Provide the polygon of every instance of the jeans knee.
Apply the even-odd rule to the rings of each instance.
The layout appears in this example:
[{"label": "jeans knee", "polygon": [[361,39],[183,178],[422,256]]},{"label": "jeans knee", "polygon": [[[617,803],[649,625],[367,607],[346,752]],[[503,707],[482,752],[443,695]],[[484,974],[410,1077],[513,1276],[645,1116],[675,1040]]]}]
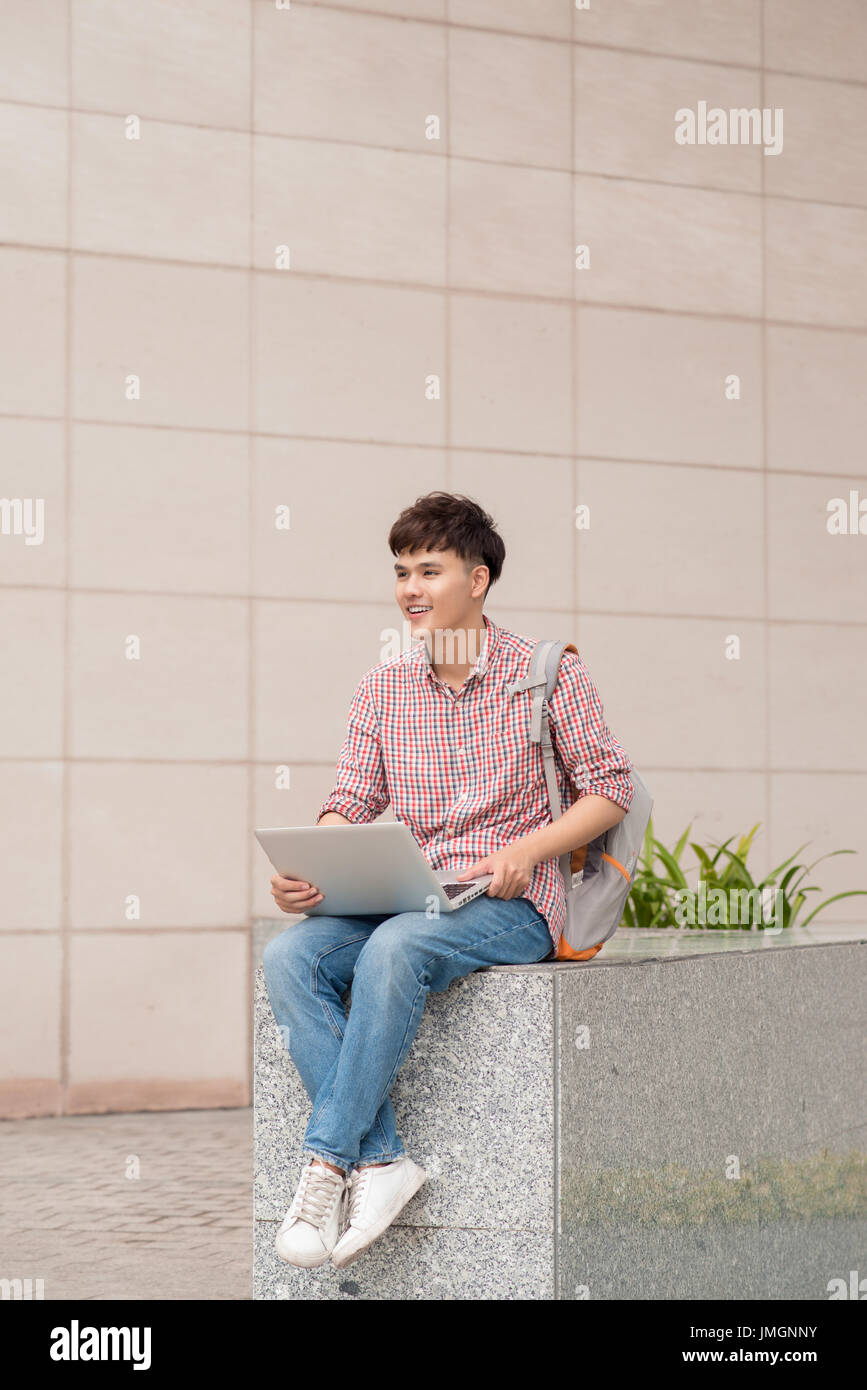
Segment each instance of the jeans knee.
[{"label": "jeans knee", "polygon": [[355,963],[353,978],[360,976],[369,976],[378,983],[385,984],[402,976],[407,979],[410,975],[424,984],[423,972],[417,973],[419,962],[416,958],[418,953],[413,951],[411,941],[398,930],[383,929],[380,925],[362,949]]},{"label": "jeans knee", "polygon": [[284,982],[298,978],[302,969],[309,969],[309,955],[303,948],[298,936],[292,934],[297,929],[290,928],[270,939],[265,945],[262,958],[263,968],[266,980],[279,979]]}]

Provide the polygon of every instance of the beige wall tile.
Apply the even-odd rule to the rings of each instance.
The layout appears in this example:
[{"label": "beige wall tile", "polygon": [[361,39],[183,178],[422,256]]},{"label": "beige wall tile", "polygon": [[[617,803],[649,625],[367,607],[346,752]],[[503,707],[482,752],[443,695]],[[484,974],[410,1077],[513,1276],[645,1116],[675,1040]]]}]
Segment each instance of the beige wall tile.
[{"label": "beige wall tile", "polygon": [[586,172],[760,193],[763,155],[758,144],[683,145],[676,142],[677,111],[685,107],[697,113],[700,100],[725,110],[762,108],[760,74],[752,70],[674,60],[578,44],[574,50],[575,104],[575,169]]},{"label": "beige wall tile", "polygon": [[57,5],[56,0],[8,0],[0,8],[0,47],[4,60],[0,74],[0,98],[63,106],[68,103],[68,7]]},{"label": "beige wall tile", "polygon": [[176,431],[144,427],[76,424],[72,430],[72,484],[70,581],[75,587],[179,591],[240,594],[248,592],[249,441],[241,435]]},{"label": "beige wall tile", "polygon": [[579,503],[589,508],[590,526],[577,531],[578,593],[582,608],[627,612],[635,609],[659,613],[759,617],[763,614],[763,562],[764,528],[762,480],[759,474],[732,470],[639,463],[620,463],[581,459],[577,466]]},{"label": "beige wall tile", "polygon": [[[72,257],[73,413],[79,418],[218,429],[245,429],[249,426],[248,391],[249,287],[244,272],[205,267],[179,266],[83,255]],[[134,374],[140,378],[141,399],[126,399],[126,378]]]},{"label": "beige wall tile", "polygon": [[[248,608],[246,600],[78,593],[70,596],[70,648],[68,685],[71,755],[78,758],[242,759],[248,756],[247,727]],[[126,658],[130,636],[140,638],[140,659]]]},{"label": "beige wall tile", "polygon": [[[387,546],[388,532],[402,510],[426,492],[445,487],[445,460],[441,450],[304,440],[257,439],[253,540],[253,590],[256,594],[315,600],[387,602],[393,598],[395,558]],[[289,529],[278,529],[274,522],[278,509],[289,507]]]},{"label": "beige wall tile", "polygon": [[572,450],[570,309],[567,305],[492,298],[463,294],[451,298],[452,441],[459,447],[518,450],[533,453],[568,453]]},{"label": "beige wall tile", "polygon": [[769,624],[768,634],[769,689],[769,765],[777,771],[824,770],[850,773],[867,770],[867,741],[864,736],[863,705],[863,673],[867,656],[867,639],[864,626],[837,626],[826,621],[823,625],[808,623]]},{"label": "beige wall tile", "polygon": [[250,6],[233,0],[187,0],[181,7],[171,0],[150,0],[146,6],[129,5],[123,0],[88,0],[88,4],[72,6],[72,47],[73,103],[76,107],[217,126],[243,128],[248,124],[250,93]]},{"label": "beige wall tile", "polygon": [[559,0],[533,0],[532,5],[523,0],[448,0],[448,21],[451,26],[463,25],[497,30],[548,36],[568,40],[571,32],[570,6]]},{"label": "beige wall tile", "polygon": [[249,1020],[247,999],[248,943],[245,931],[134,934],[126,932],[73,935],[70,944],[70,1086],[136,1080],[156,1083],[174,1080],[239,1080],[246,1076]]},{"label": "beige wall tile", "polygon": [[571,180],[568,173],[450,159],[449,208],[450,212],[449,283],[454,286],[566,297],[571,296],[572,274],[571,236],[572,202]]},{"label": "beige wall tile", "polygon": [[[849,534],[850,490],[854,490],[865,506],[861,524],[867,532],[867,469],[861,481],[824,476],[819,478],[778,474],[768,478],[767,552],[768,556],[768,613],[770,618],[863,622],[867,604],[867,534]],[[829,508],[835,498],[844,505],[847,535],[828,532]]]},{"label": "beige wall tile", "polygon": [[[627,617],[582,615],[576,643],[599,689],[608,722],[636,765],[695,771],[723,768],[755,770],[765,764],[765,655],[762,623],[750,620]],[[740,659],[726,659],[727,644],[733,634],[740,638]]]},{"label": "beige wall tile", "polygon": [[53,934],[6,935],[0,938],[0,1077],[3,1081],[29,1078],[35,1081],[58,1081],[60,1077],[60,1007],[61,945],[59,935]]},{"label": "beige wall tile", "polygon": [[9,758],[2,766],[3,795],[0,799],[0,835],[4,849],[0,862],[0,930],[57,929],[61,924],[64,889],[62,880],[61,827],[63,769],[60,762],[17,762]]},{"label": "beige wall tile", "polygon": [[67,147],[67,116],[65,112],[0,102],[0,176],[4,195],[0,203],[0,239],[5,242],[22,242],[45,246],[62,246],[66,245]]},{"label": "beige wall tile", "polygon": [[731,0],[723,6],[711,0],[622,0],[615,6],[591,4],[589,8],[574,12],[573,37],[582,42],[638,49],[687,57],[703,57],[722,62],[758,65],[760,61],[761,0]]},{"label": "beige wall tile", "polygon": [[501,577],[491,589],[485,604],[525,607],[558,606],[571,609],[575,603],[574,556],[573,465],[569,459],[516,457],[511,455],[452,451],[449,490],[473,496],[492,516],[506,547],[506,559]]},{"label": "beige wall tile", "polygon": [[570,111],[571,52],[567,44],[454,27],[449,33],[449,117],[451,129],[449,151],[452,155],[559,169],[571,168]]},{"label": "beige wall tile", "polygon": [[4,716],[0,723],[0,757],[53,758],[61,757],[64,708],[63,654],[65,613],[65,598],[63,592],[0,588],[0,627],[3,633],[4,660],[0,666],[0,703]]},{"label": "beige wall tile", "polygon": [[[298,5],[286,12],[260,0],[255,9],[255,61],[254,84],[255,124],[256,131],[406,149],[445,152],[446,91],[445,86],[446,27],[389,17]],[[441,120],[440,139],[428,139],[425,125],[432,114]]]},{"label": "beige wall tile", "polygon": [[[415,19],[445,20],[447,0],[376,0],[376,11],[385,14]],[[341,0],[341,9],[369,11],[372,7],[371,0]],[[331,8],[334,0],[305,0],[305,3]],[[266,5],[270,4],[272,0],[254,0],[264,9]],[[453,6],[456,0],[450,0]]]},{"label": "beige wall tile", "polygon": [[72,116],[72,228],[70,244],[77,249],[191,261],[243,265],[249,263],[250,135],[148,120],[138,140],[127,139],[122,117],[78,114]]},{"label": "beige wall tile", "polygon": [[444,372],[444,310],[442,296],[437,292],[293,278],[275,272],[255,276],[255,370],[256,430],[264,432],[437,444],[443,442],[445,423],[443,399],[426,399],[426,378],[439,375],[441,396],[448,387]]},{"label": "beige wall tile", "polygon": [[[761,326],[757,323],[590,307],[578,308],[578,382],[575,397],[579,451],[583,454],[678,462],[712,463],[741,468],[762,467]],[[733,375],[740,377],[740,400],[726,399],[726,380]]]},{"label": "beige wall tile", "polygon": [[764,105],[784,110],[784,141],[781,155],[765,159],[765,189],[768,194],[867,206],[867,87],[768,73],[765,78]]},{"label": "beige wall tile", "polygon": [[864,462],[864,440],[867,435],[867,338],[863,334],[768,325],[767,334],[768,420],[768,469],[804,469],[815,473],[860,472]]},{"label": "beige wall tile", "polygon": [[860,0],[824,0],[819,12],[812,0],[764,0],[764,62],[767,67],[812,75],[863,81],[867,62],[867,11]]},{"label": "beige wall tile", "polygon": [[346,723],[352,697],[364,674],[382,661],[409,648],[409,628],[395,602],[378,604],[293,603],[274,600],[254,603],[255,760],[268,763],[319,762],[334,766],[346,732]]},{"label": "beige wall tile", "polygon": [[654,802],[652,811],[653,835],[672,851],[687,826],[693,827],[679,861],[691,885],[698,882],[698,861],[688,842],[693,841],[707,849],[725,842],[731,835],[739,838],[759,822],[760,828],[753,840],[747,862],[754,874],[768,872],[773,867],[768,847],[769,831],[765,773],[757,771],[678,771],[640,766],[638,770],[649,790]]},{"label": "beige wall tile", "polygon": [[[70,766],[70,840],[69,919],[73,927],[108,927],[127,928],[243,925],[246,920],[246,859],[249,852],[247,774],[245,767],[126,763],[97,764],[75,763]],[[137,897],[139,918],[126,918],[130,896]]]},{"label": "beige wall tile", "polygon": [[746,194],[677,188],[576,175],[575,245],[590,247],[590,266],[575,273],[575,292],[580,301],[611,302],[674,310],[702,311],[725,314],[758,315],[761,310],[761,201]]},{"label": "beige wall tile", "polygon": [[410,152],[260,135],[255,140],[255,263],[261,268],[274,270],[277,248],[289,246],[292,270],[385,280],[445,284],[445,231],[446,161],[427,152]]},{"label": "beige wall tile", "polygon": [[40,416],[59,416],[64,412],[65,364],[64,346],[66,313],[65,305],[66,259],[65,253],[0,247],[0,296],[6,324],[15,324],[15,331],[0,334],[0,411],[7,414],[19,413]]},{"label": "beige wall tile", "polygon": [[66,544],[64,430],[61,422],[8,418],[0,418],[0,457],[3,461],[3,498],[9,502],[8,514],[0,498],[0,584],[63,585],[65,577],[65,548]]},{"label": "beige wall tile", "polygon": [[[867,836],[865,832],[864,799],[867,794],[867,777],[854,773],[801,774],[780,772],[770,775],[773,865],[780,863],[802,845],[806,846],[795,861],[805,866],[815,864],[813,871],[803,879],[802,886],[816,885],[821,891],[808,894],[799,919],[803,921],[817,906],[838,893],[855,890],[867,890]],[[863,923],[867,917],[867,897],[850,897],[831,904],[814,919],[816,923],[849,922]],[[819,857],[841,849],[855,850],[854,854],[836,855],[816,864]]]},{"label": "beige wall tile", "polygon": [[867,283],[863,271],[867,240],[867,210],[827,206],[802,201],[792,202],[769,198],[765,200],[766,232],[766,310],[768,318],[849,327],[867,327]]}]

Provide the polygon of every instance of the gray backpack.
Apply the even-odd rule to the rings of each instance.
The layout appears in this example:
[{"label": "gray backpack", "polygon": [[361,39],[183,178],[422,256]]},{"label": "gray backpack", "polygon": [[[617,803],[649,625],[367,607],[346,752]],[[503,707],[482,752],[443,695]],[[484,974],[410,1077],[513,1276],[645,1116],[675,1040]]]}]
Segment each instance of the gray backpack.
[{"label": "gray backpack", "polygon": [[[559,860],[566,892],[566,923],[554,958],[589,960],[616,931],[628,896],[654,801],[634,767],[629,774],[634,793],[628,812],[620,822],[584,846],[563,854]],[[540,640],[533,650],[528,676],[505,687],[510,695],[529,689],[533,691],[530,741],[541,745],[553,820],[562,814],[548,719],[548,703],[556,686],[563,650],[578,651],[573,643]]]}]

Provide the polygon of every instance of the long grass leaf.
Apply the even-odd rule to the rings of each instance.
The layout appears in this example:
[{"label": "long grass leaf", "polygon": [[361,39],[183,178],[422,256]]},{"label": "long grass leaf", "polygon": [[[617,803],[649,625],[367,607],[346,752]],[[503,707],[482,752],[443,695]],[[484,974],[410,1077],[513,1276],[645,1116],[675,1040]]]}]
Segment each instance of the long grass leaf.
[{"label": "long grass leaf", "polygon": [[806,926],[808,922],[812,920],[820,911],[834,901],[850,896],[861,895],[867,895],[867,890],[849,890],[835,895],[818,905],[808,916],[801,925]]}]

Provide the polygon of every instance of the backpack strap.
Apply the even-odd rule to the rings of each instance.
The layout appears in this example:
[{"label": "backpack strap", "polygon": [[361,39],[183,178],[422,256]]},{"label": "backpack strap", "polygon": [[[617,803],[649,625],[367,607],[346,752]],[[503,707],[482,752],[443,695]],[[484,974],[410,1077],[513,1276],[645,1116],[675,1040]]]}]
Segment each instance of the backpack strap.
[{"label": "backpack strap", "polygon": [[[563,651],[569,650],[578,655],[577,647],[572,642],[540,640],[533,649],[528,676],[506,685],[506,691],[511,696],[520,691],[532,690],[532,706],[529,742],[541,744],[546,781],[553,821],[562,815],[553,748],[551,741],[548,717],[548,703],[556,686]],[[571,882],[571,865],[572,851],[567,851],[560,858],[560,865],[566,886]]]}]

